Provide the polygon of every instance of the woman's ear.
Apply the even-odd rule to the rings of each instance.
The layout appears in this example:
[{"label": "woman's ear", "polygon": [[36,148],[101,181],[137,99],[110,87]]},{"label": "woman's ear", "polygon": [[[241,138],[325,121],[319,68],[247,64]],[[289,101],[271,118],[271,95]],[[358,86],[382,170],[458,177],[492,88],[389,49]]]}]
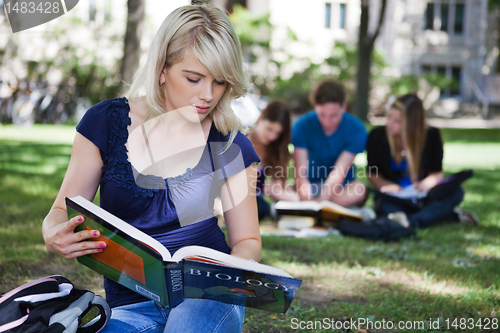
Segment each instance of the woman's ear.
[{"label": "woman's ear", "polygon": [[166,78],[166,68],[164,67],[159,77],[159,84],[161,85],[165,82]]}]

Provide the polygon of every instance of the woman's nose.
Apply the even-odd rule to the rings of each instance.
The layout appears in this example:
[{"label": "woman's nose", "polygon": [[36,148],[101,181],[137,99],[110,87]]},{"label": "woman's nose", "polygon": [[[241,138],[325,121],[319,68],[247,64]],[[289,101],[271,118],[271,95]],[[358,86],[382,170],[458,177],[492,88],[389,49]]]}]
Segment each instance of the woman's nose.
[{"label": "woman's nose", "polygon": [[207,102],[211,102],[213,98],[213,93],[212,89],[213,89],[211,82],[208,82],[208,81],[202,85],[201,90],[199,96],[200,99],[205,101]]}]

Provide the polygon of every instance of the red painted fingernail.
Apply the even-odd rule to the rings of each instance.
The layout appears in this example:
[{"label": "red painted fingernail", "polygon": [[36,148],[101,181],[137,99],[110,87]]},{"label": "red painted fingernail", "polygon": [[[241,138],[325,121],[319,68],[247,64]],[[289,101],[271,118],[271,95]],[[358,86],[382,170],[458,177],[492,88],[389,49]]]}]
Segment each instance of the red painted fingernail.
[{"label": "red painted fingernail", "polygon": [[98,236],[98,231],[94,231],[93,234],[94,236]]},{"label": "red painted fingernail", "polygon": [[104,243],[100,243],[100,247],[104,247],[107,245]]},{"label": "red painted fingernail", "polygon": [[96,251],[101,252],[103,251],[103,249],[99,249]]},{"label": "red painted fingernail", "polygon": [[80,216],[78,216],[77,220],[80,222],[84,221],[82,220],[84,219]]}]

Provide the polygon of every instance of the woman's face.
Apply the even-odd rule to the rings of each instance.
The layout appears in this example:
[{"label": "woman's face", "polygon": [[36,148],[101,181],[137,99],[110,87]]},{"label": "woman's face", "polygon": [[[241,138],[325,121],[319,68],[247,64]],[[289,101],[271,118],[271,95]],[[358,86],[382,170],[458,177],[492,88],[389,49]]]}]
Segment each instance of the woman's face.
[{"label": "woman's face", "polygon": [[402,118],[401,111],[398,110],[394,108],[390,108],[387,113],[386,117],[387,121],[386,128],[388,133],[395,136],[400,135],[401,135],[402,131]]},{"label": "woman's face", "polygon": [[263,119],[258,121],[254,129],[255,135],[256,133],[257,138],[262,145],[267,145],[279,138],[283,130],[283,126],[278,122],[272,122],[267,119]]},{"label": "woman's face", "polygon": [[160,75],[160,81],[164,82],[163,89],[165,95],[166,107],[166,111],[178,110],[187,106],[192,106],[193,114],[197,112],[197,117],[193,117],[202,121],[208,116],[215,107],[219,101],[227,87],[226,82],[218,82],[211,73],[201,65],[201,63],[193,56],[191,52],[188,52],[186,57],[180,62],[173,65],[169,68],[165,68]]}]

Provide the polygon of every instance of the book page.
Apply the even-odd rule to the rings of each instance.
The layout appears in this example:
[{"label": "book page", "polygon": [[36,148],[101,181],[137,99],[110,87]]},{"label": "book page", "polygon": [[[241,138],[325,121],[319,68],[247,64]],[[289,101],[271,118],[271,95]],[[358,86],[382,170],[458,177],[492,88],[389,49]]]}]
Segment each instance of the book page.
[{"label": "book page", "polygon": [[362,218],[362,214],[358,212],[334,203],[333,202],[324,200],[320,202],[321,205],[326,208],[333,211],[343,215],[352,216]]},{"label": "book page", "polygon": [[281,200],[276,203],[275,208],[278,210],[282,209],[283,210],[308,210],[319,211],[321,208],[319,203],[315,201],[309,200],[311,201],[287,201]]},{"label": "book page", "polygon": [[412,185],[405,187],[402,191],[396,192],[385,193],[385,194],[404,199],[419,199],[423,198],[427,196],[427,192],[425,191],[419,191]]},{"label": "book page", "polygon": [[208,261],[215,261],[219,264],[227,266],[237,267],[237,268],[270,274],[292,278],[292,276],[279,268],[254,262],[244,259],[229,255],[225,253],[212,249],[200,246],[188,246],[178,250],[171,258],[175,261],[180,261],[184,259],[196,260],[197,258],[202,259],[208,259]]}]

